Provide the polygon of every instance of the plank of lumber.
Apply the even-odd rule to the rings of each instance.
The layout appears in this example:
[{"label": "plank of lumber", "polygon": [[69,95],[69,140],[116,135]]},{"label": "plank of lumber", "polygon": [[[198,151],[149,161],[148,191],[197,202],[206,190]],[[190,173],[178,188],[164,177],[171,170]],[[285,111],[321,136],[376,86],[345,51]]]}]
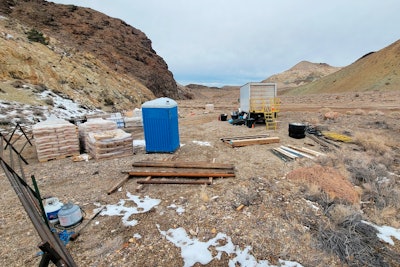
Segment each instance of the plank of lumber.
[{"label": "plank of lumber", "polygon": [[109,195],[115,191],[125,183],[130,177],[128,174],[127,176],[126,176],[122,179],[120,180],[110,188],[107,192],[108,196]]},{"label": "plank of lumber", "polygon": [[281,148],[293,154],[297,155],[301,157],[306,157],[312,159],[316,158],[315,157],[310,155],[294,149],[284,146],[281,146]]},{"label": "plank of lumber", "polygon": [[179,172],[175,171],[167,172],[160,171],[162,172],[146,171],[131,171],[128,173],[130,176],[141,177],[145,177],[149,176],[156,177],[186,177],[191,178],[206,177],[233,177],[236,175],[233,173],[229,173],[217,172],[211,173],[213,172]]},{"label": "plank of lumber", "polygon": [[280,148],[274,148],[272,149],[288,157],[289,158],[294,160],[298,158],[299,157],[291,153]]},{"label": "plank of lumber", "polygon": [[243,140],[234,140],[230,141],[230,143],[233,147],[246,146],[248,145],[263,144],[279,143],[281,138],[277,137],[268,137],[266,138],[247,139]]},{"label": "plank of lumber", "polygon": [[219,140],[225,141],[236,140],[251,139],[258,138],[262,138],[269,137],[269,134],[264,134],[262,135],[245,136],[228,137],[219,138],[221,139]]},{"label": "plank of lumber", "polygon": [[[144,184],[140,184],[136,189],[136,192],[140,192],[140,190],[142,190],[144,186]],[[147,176],[149,177],[145,177],[147,178],[143,180],[145,181],[150,181],[152,177],[151,176]]]},{"label": "plank of lumber", "polygon": [[186,162],[164,161],[138,161],[140,162],[135,162],[131,165],[134,167],[158,167],[179,168],[190,168],[209,169],[234,169],[234,165],[232,164],[217,163],[203,162]]},{"label": "plank of lumber", "polygon": [[289,145],[287,146],[298,151],[309,154],[316,157],[325,155],[326,154],[316,151],[303,147],[300,148],[292,145]]},{"label": "plank of lumber", "polygon": [[137,180],[137,183],[142,184],[204,184],[211,185],[212,183],[209,179],[191,180],[178,180],[174,179],[162,180],[158,180],[152,179],[147,181],[146,179],[141,179]]}]

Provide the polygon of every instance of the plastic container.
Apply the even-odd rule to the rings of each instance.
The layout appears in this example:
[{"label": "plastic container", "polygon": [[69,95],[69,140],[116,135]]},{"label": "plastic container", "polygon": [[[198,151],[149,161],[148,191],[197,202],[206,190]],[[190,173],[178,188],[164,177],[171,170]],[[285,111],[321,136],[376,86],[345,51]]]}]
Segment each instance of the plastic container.
[{"label": "plastic container", "polygon": [[253,118],[248,118],[246,121],[246,126],[249,128],[253,128],[255,124],[255,119]]},{"label": "plastic container", "polygon": [[83,217],[82,216],[81,210],[79,206],[72,204],[74,203],[69,202],[62,207],[58,213],[58,218],[61,226],[65,227],[69,227],[74,225],[82,221]]},{"label": "plastic container", "polygon": [[59,221],[58,217],[58,213],[61,209],[63,205],[64,204],[60,202],[58,198],[54,197],[52,197],[50,198],[44,199],[44,208],[47,218],[50,223],[56,223]]}]

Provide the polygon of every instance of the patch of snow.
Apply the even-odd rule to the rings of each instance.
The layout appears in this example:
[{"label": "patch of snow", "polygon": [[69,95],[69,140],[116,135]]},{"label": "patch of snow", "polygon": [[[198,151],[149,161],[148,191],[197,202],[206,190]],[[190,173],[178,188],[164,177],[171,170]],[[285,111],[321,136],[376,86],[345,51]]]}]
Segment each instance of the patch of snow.
[{"label": "patch of snow", "polygon": [[378,231],[377,236],[379,238],[383,241],[391,245],[394,245],[394,242],[392,238],[390,237],[393,237],[397,239],[398,240],[400,240],[400,229],[398,229],[388,226],[379,226],[372,223],[365,221],[361,221],[364,223],[368,225],[372,226]]},{"label": "patch of snow", "polygon": [[[229,265],[230,267],[241,266],[254,266],[274,267],[274,265],[270,265],[267,260],[262,260],[258,261],[254,256],[250,254],[251,248],[252,247],[248,246],[242,250],[239,246],[234,245],[230,237],[223,233],[219,233],[213,238],[205,242],[200,241],[196,238],[190,238],[185,229],[181,227],[174,229],[170,229],[163,232],[158,224],[156,226],[161,234],[169,241],[181,249],[181,254],[184,261],[184,267],[190,267],[197,263],[204,265],[209,263],[214,259],[221,259],[222,253],[226,253],[230,256]],[[302,267],[302,265],[296,262],[279,260],[280,266],[295,267]],[[217,255],[213,257],[209,248],[213,246],[216,252],[217,250]],[[235,254],[236,256],[232,258]]]},{"label": "patch of snow", "polygon": [[[144,213],[150,210],[162,201],[158,199],[152,199],[147,196],[143,198],[130,194],[132,193],[127,192],[128,199],[121,199],[118,204],[114,205],[106,205],[106,209],[99,214],[103,216],[105,215],[112,216],[122,216],[122,221],[125,226],[133,226],[137,225],[138,221],[133,219],[129,220],[132,214]],[[133,201],[136,205],[136,207],[132,207],[132,205],[125,206],[126,201]]]},{"label": "patch of snow", "polygon": [[201,146],[211,146],[211,143],[203,141],[197,141],[196,140],[192,141],[193,143]]},{"label": "patch of snow", "polygon": [[93,113],[100,112],[99,110],[94,110],[90,111],[83,108],[82,108],[80,104],[76,103],[70,99],[68,99],[64,98],[49,90],[45,90],[38,95],[40,99],[52,99],[53,103],[54,103],[53,107],[50,112],[54,115],[60,118],[67,119],[69,119],[75,117],[79,117],[84,115]]},{"label": "patch of snow", "polygon": [[185,208],[182,206],[174,204],[170,204],[172,205],[167,206],[167,208],[171,208],[176,210],[176,211],[180,216],[184,211],[185,213]]}]

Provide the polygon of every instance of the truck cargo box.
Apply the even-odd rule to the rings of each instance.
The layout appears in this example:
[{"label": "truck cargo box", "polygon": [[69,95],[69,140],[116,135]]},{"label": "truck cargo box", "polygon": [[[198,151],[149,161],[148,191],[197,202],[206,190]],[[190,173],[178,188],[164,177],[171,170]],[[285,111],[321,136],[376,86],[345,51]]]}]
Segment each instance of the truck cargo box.
[{"label": "truck cargo box", "polygon": [[270,104],[271,100],[277,97],[277,87],[276,83],[263,83],[251,82],[244,85],[240,88],[240,110],[249,113],[263,113],[265,106]]}]

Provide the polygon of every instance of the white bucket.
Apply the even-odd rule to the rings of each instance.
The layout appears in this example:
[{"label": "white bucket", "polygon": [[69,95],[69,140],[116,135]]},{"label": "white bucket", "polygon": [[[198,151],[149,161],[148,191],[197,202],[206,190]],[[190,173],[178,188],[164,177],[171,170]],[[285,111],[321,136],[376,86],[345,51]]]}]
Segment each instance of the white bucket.
[{"label": "white bucket", "polygon": [[66,227],[72,226],[82,221],[82,215],[80,207],[69,202],[61,208],[59,212],[58,211],[58,216],[60,223],[61,226]]},{"label": "white bucket", "polygon": [[44,200],[44,208],[47,218],[50,223],[56,223],[59,221],[58,217],[58,213],[62,207],[63,205],[64,204],[60,202],[58,198],[54,197],[52,197]]}]

